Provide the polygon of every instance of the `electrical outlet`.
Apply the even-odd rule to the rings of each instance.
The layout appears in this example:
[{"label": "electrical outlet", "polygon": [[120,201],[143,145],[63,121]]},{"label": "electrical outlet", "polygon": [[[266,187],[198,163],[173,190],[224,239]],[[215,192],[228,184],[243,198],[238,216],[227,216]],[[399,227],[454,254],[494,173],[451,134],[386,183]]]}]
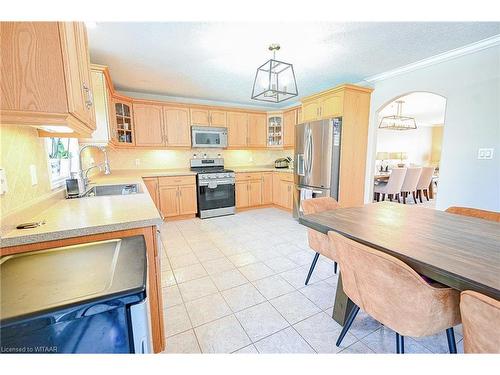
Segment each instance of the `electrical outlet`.
[{"label": "electrical outlet", "polygon": [[489,160],[493,159],[494,149],[492,148],[479,148],[478,150],[478,154],[477,159],[482,160]]},{"label": "electrical outlet", "polygon": [[37,172],[36,167],[35,165],[30,165],[29,169],[30,171],[31,180],[32,186],[34,186],[38,184],[37,176]]},{"label": "electrical outlet", "polygon": [[140,166],[140,159],[135,159],[135,164],[137,167]]},{"label": "electrical outlet", "polygon": [[5,172],[6,171],[2,168],[0,168],[0,195],[1,195],[5,194],[8,190],[7,180]]}]

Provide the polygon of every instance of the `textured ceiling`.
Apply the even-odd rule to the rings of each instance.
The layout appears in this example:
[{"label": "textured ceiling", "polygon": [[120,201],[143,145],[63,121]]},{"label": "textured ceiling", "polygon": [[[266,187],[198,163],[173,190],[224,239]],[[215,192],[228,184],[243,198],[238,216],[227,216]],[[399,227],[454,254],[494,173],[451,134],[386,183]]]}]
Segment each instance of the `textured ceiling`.
[{"label": "textured ceiling", "polygon": [[[255,105],[262,103],[250,99],[255,70],[271,56],[267,48],[270,43],[279,42],[282,47],[276,58],[293,64],[300,96],[305,96],[341,83],[356,83],[369,76],[380,73],[493,36],[500,33],[500,23],[459,23],[453,22],[423,23],[225,23],[103,23],[88,30],[91,62],[109,66],[114,83],[118,90]],[[276,107],[290,105],[289,100]]]}]

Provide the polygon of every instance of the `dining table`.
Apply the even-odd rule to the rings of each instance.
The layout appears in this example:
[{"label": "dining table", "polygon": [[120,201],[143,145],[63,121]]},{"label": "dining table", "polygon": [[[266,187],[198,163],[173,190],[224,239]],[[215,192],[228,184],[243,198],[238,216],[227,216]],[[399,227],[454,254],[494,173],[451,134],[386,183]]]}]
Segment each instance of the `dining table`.
[{"label": "dining table", "polygon": [[[500,223],[476,218],[453,214],[434,209],[385,201],[356,207],[341,208],[303,216],[299,218],[299,222],[307,227],[326,234],[330,231],[334,231],[357,242],[396,257],[407,264],[420,274],[459,291],[472,290],[500,300]],[[341,261],[332,319],[343,325],[354,304],[344,292],[342,285],[342,266]]]}]

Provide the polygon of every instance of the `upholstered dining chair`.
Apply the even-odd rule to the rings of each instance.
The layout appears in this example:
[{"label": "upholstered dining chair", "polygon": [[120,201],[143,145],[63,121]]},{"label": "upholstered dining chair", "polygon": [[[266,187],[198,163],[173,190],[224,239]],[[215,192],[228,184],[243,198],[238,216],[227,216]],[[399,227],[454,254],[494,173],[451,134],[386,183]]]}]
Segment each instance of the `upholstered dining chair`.
[{"label": "upholstered dining chair", "polygon": [[[335,249],[330,247],[330,243],[327,235],[312,229],[308,229],[308,238],[309,246],[316,252],[309,270],[305,283],[307,285],[313,272],[320,254],[334,261],[334,271],[336,274],[337,268]],[[328,197],[321,197],[304,200],[301,203],[304,214],[308,214],[319,213],[324,211],[336,209],[340,207],[339,203],[334,198]]]},{"label": "upholstered dining chair", "polygon": [[435,168],[433,167],[422,167],[422,169],[416,188],[416,195],[418,199],[419,199],[421,203],[423,202],[422,197],[422,193],[423,193],[428,202],[429,200],[429,187],[431,183],[433,176]]},{"label": "upholstered dining chair", "polygon": [[464,349],[464,353],[500,353],[500,301],[494,299],[477,292],[471,291],[465,291],[461,293],[460,308],[462,318]]},{"label": "upholstered dining chair", "polygon": [[480,209],[455,206],[453,206],[446,209],[446,212],[454,214],[478,218],[491,221],[500,222],[500,212],[490,211]]},{"label": "upholstered dining chair", "polygon": [[393,198],[398,200],[400,203],[400,194],[402,185],[405,178],[406,172],[406,168],[393,168],[390,173],[388,183],[382,183],[375,185],[374,190],[375,196],[377,201],[380,201],[380,197],[384,201],[386,194],[391,202]]},{"label": "upholstered dining chair", "polygon": [[460,295],[458,291],[438,284],[429,284],[416,272],[402,261],[392,256],[349,239],[331,230],[328,234],[332,246],[336,249],[341,275],[344,292],[355,305],[348,317],[335,345],[340,345],[360,309],[364,311],[378,321],[396,332],[396,353],[404,353],[404,336],[422,337],[432,335],[442,331],[446,331],[450,353],[456,353],[456,345],[453,327],[460,323],[459,301]]},{"label": "upholstered dining chair", "polygon": [[422,167],[408,167],[406,173],[405,178],[402,185],[401,190],[401,194],[403,198],[403,203],[406,203],[406,199],[411,192],[415,203],[417,203],[416,196],[416,191],[418,182],[422,171]]}]

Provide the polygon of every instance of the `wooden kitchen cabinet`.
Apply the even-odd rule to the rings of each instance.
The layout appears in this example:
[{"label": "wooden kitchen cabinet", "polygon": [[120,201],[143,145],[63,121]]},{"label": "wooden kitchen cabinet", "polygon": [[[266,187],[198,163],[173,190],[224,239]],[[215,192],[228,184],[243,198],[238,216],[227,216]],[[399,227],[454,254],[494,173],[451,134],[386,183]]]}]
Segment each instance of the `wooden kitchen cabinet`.
[{"label": "wooden kitchen cabinet", "polygon": [[154,203],[158,210],[160,208],[159,201],[158,179],[157,177],[146,177],[148,178],[143,178],[143,180],[152,199]]},{"label": "wooden kitchen cabinet", "polygon": [[165,126],[166,142],[167,146],[180,147],[191,147],[191,132],[189,122],[189,109],[185,108],[169,107],[164,107],[164,116]]},{"label": "wooden kitchen cabinet", "polygon": [[158,177],[159,193],[159,199],[160,211],[165,218],[180,216],[194,216],[197,211],[197,202],[196,179],[194,175],[190,175],[188,176],[162,177]]},{"label": "wooden kitchen cabinet", "polygon": [[226,111],[216,110],[210,110],[209,113],[210,126],[219,127],[226,127],[227,125],[227,115]]},{"label": "wooden kitchen cabinet", "polygon": [[236,208],[241,208],[248,207],[249,205],[249,199],[248,182],[246,181],[236,181],[235,184],[235,202]]},{"label": "wooden kitchen cabinet", "polygon": [[228,124],[227,122],[228,134],[228,148],[247,147],[247,142],[248,114],[241,112],[228,112],[227,116]]},{"label": "wooden kitchen cabinet", "polygon": [[278,206],[291,210],[293,207],[293,188],[294,190],[293,174],[289,173],[274,173],[273,178],[273,203]]},{"label": "wooden kitchen cabinet", "polygon": [[135,145],[134,123],[133,119],[132,102],[117,97],[113,97],[111,112],[112,126],[112,143],[116,146],[131,146]]},{"label": "wooden kitchen cabinet", "polygon": [[144,146],[148,147],[155,146],[161,146],[165,145],[163,114],[163,107],[160,105],[155,105],[147,103],[141,103],[133,102],[133,116],[135,127],[135,146]]},{"label": "wooden kitchen cabinet", "polygon": [[262,182],[261,178],[256,180],[252,180],[248,183],[249,195],[249,199],[248,197],[250,207],[262,205]]},{"label": "wooden kitchen cabinet", "polygon": [[71,128],[75,134],[81,137],[90,137],[96,127],[86,30],[83,22],[2,22],[0,40],[1,81],[0,86],[0,120],[1,124],[36,126],[43,130],[45,126],[63,126]]},{"label": "wooden kitchen cabinet", "polygon": [[191,108],[189,109],[190,113],[191,125],[196,126],[208,126],[210,125],[209,116],[209,111],[208,109],[198,108]]},{"label": "wooden kitchen cabinet", "polygon": [[254,148],[265,148],[267,145],[267,128],[266,126],[267,122],[267,118],[266,114],[248,113],[248,127],[247,146]]},{"label": "wooden kitchen cabinet", "polygon": [[263,205],[272,204],[273,200],[273,172],[265,172],[263,173],[262,174],[262,203]]},{"label": "wooden kitchen cabinet", "polygon": [[289,111],[285,111],[283,114],[283,148],[293,148],[295,144],[295,127],[297,123],[297,111],[298,110],[294,109]]},{"label": "wooden kitchen cabinet", "polygon": [[258,172],[252,172],[248,173],[236,173],[235,193],[236,199],[236,207],[239,208],[259,206],[262,204],[262,173]]}]

